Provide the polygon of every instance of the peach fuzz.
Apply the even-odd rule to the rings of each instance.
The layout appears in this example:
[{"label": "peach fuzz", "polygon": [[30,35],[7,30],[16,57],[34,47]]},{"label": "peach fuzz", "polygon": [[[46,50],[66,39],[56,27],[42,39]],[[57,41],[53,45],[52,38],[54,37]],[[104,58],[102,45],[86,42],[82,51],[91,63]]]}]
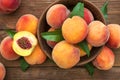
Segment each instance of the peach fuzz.
[{"label": "peach fuzz", "polygon": [[89,29],[87,37],[87,40],[89,44],[95,47],[98,47],[103,45],[108,41],[110,33],[109,32],[108,27],[101,22],[99,21],[92,21],[89,25],[88,27]]},{"label": "peach fuzz", "polygon": [[84,19],[87,23],[88,24],[94,20],[93,14],[92,13],[89,9],[85,8],[84,9],[84,18],[83,16]]},{"label": "peach fuzz", "polygon": [[[54,48],[54,47],[57,43],[58,42],[52,41],[47,40],[47,43],[49,47]],[[54,28],[50,28],[48,31],[48,32],[56,30]]]},{"label": "peach fuzz", "polygon": [[24,58],[28,64],[35,65],[36,64],[40,64],[44,63],[47,57],[46,56],[41,49],[39,45],[37,45],[34,50],[31,54],[31,55],[24,57]]},{"label": "peach fuzz", "polygon": [[6,73],[6,71],[4,66],[0,61],[0,80],[4,80]]},{"label": "peach fuzz", "polygon": [[111,49],[106,46],[105,45],[100,53],[93,62],[93,65],[97,67],[98,69],[103,70],[107,70],[111,69],[114,64],[115,58],[115,56]]},{"label": "peach fuzz", "polygon": [[20,6],[21,0],[0,0],[0,13],[4,14],[8,14],[14,11]]},{"label": "peach fuzz", "polygon": [[120,25],[118,24],[111,24],[107,25],[109,29],[110,33],[110,36],[108,41],[107,44],[110,48],[119,48],[120,46]]},{"label": "peach fuzz", "polygon": [[80,42],[84,40],[87,35],[88,31],[88,27],[87,24],[84,19],[78,16],[74,16],[71,18],[69,18],[65,20],[62,26],[62,32],[64,39],[68,42],[72,44],[75,44]]},{"label": "peach fuzz", "polygon": [[36,34],[37,30],[38,20],[38,18],[31,14],[26,14],[22,16],[21,16],[17,22],[16,25],[16,30],[19,31],[28,31],[34,34]]},{"label": "peach fuzz", "polygon": [[56,4],[52,6],[51,6],[47,12],[46,17],[47,23],[52,27],[56,29],[61,28],[62,25],[64,21],[68,16],[70,12],[67,8],[67,7],[62,4]]},{"label": "peach fuzz", "polygon": [[53,61],[61,68],[66,69],[71,68],[76,65],[79,61],[80,60],[80,56],[79,49],[70,44],[65,41],[60,41],[62,42],[57,43],[55,47],[53,48],[52,55]]},{"label": "peach fuzz", "polygon": [[3,58],[7,60],[15,60],[19,58],[20,56],[17,55],[14,51],[12,47],[13,39],[10,37],[8,36],[4,38],[1,42],[0,47],[0,51]]}]

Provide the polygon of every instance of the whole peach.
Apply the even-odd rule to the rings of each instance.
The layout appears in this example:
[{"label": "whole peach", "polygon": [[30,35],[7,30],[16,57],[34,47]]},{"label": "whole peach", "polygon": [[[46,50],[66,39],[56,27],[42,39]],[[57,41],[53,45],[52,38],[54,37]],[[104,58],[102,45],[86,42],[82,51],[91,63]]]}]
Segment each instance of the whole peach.
[{"label": "whole peach", "polygon": [[8,14],[15,11],[20,5],[21,1],[22,0],[0,0],[0,13],[4,14]]},{"label": "whole peach", "polygon": [[80,42],[84,40],[87,35],[88,31],[88,27],[86,21],[82,18],[78,16],[74,16],[71,18],[67,18],[64,22],[62,26],[62,32],[64,39],[68,42],[72,44],[75,44]]},{"label": "whole peach", "polygon": [[79,61],[80,60],[80,56],[79,49],[70,44],[65,41],[60,41],[62,42],[57,43],[55,47],[53,48],[52,55],[53,61],[61,68],[67,69],[72,67],[76,65]]},{"label": "whole peach", "polygon": [[52,27],[56,29],[60,28],[62,25],[64,21],[68,16],[70,12],[67,8],[67,7],[62,4],[56,4],[51,7],[50,8],[47,12],[46,17],[47,23]]},{"label": "whole peach", "polygon": [[0,50],[2,57],[6,59],[7,60],[15,60],[19,58],[20,56],[17,55],[14,51],[12,47],[13,39],[10,37],[8,36],[4,38],[1,42],[0,46]]},{"label": "whole peach", "polygon": [[84,19],[87,23],[88,24],[94,20],[93,14],[92,13],[89,9],[85,8],[84,9],[84,18],[83,16]]},{"label": "whole peach", "polygon": [[89,27],[87,38],[88,43],[93,46],[96,47],[102,46],[103,45],[108,41],[110,33],[107,26],[105,25],[100,21],[93,21],[89,24],[88,29]]},{"label": "whole peach", "polygon": [[111,24],[107,25],[109,29],[110,33],[110,36],[108,41],[107,44],[110,48],[119,48],[120,46],[120,25],[118,24]]},{"label": "whole peach", "polygon": [[43,52],[38,44],[37,45],[31,54],[32,55],[26,56],[24,58],[26,61],[27,62],[32,65],[39,64],[40,64],[44,63],[47,57],[46,56],[44,52],[43,54]]},{"label": "whole peach", "polygon": [[6,73],[6,71],[4,66],[0,61],[0,80],[4,80]]},{"label": "whole peach", "polygon": [[36,35],[38,23],[38,18],[35,16],[31,14],[26,14],[22,16],[21,16],[17,22],[16,25],[16,30],[19,31],[28,31]]},{"label": "whole peach", "polygon": [[106,46],[105,45],[100,53],[93,62],[93,65],[97,67],[98,69],[103,70],[107,70],[111,69],[114,64],[115,58],[115,56],[111,49]]}]

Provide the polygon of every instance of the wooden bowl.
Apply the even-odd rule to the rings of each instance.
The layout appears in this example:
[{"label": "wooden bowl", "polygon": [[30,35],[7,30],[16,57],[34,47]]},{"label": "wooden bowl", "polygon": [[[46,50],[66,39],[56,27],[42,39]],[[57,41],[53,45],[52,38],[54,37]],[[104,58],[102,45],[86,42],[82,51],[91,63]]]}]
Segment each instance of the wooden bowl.
[{"label": "wooden bowl", "polygon": [[[46,14],[49,8],[55,4],[59,4],[57,3],[61,4],[65,4],[63,5],[67,6],[67,8],[71,10],[71,8],[72,10],[74,6],[79,2],[85,3],[84,4],[84,6],[89,9],[92,13],[96,21],[97,20],[101,21],[105,24],[106,23],[104,18],[100,10],[92,3],[86,0],[59,0],[57,1],[56,1],[46,8],[46,9],[41,16],[39,22],[37,31],[37,35],[39,43],[40,46],[44,53],[51,59],[52,59],[51,53],[52,51],[52,49],[47,45],[46,40],[41,37],[41,33],[44,32],[49,31],[47,30],[51,27],[47,24],[46,19]],[[90,57],[86,57],[88,56],[81,57],[81,59],[79,63],[76,65],[83,65],[91,61],[98,55],[101,50],[102,47],[96,47],[98,48],[94,47],[93,47],[90,53]]]}]

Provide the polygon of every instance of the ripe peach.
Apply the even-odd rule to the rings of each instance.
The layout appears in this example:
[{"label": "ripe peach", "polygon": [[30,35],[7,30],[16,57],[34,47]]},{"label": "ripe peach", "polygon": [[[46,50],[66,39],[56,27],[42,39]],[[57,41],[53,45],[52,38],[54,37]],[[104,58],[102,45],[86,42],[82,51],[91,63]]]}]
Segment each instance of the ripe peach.
[{"label": "ripe peach", "polygon": [[16,26],[16,30],[19,31],[28,31],[34,34],[36,34],[37,30],[38,18],[31,14],[26,14],[22,16],[21,16],[17,22]]},{"label": "ripe peach", "polygon": [[47,12],[46,19],[48,24],[52,27],[56,29],[60,28],[62,25],[64,21],[68,16],[70,12],[67,8],[67,7],[62,4],[56,4],[51,7],[50,8]]},{"label": "ripe peach", "polygon": [[21,2],[21,0],[0,0],[0,13],[4,14],[8,14],[16,10],[19,6]]},{"label": "ripe peach", "polygon": [[12,48],[13,39],[11,37],[7,36],[8,37],[5,37],[2,41],[0,45],[0,50],[2,57],[6,59],[7,60],[15,60],[19,58],[20,56],[17,55]]},{"label": "ripe peach", "polygon": [[26,62],[32,65],[37,64],[43,64],[41,63],[45,62],[46,58],[46,56],[43,52],[38,44],[37,45],[31,54],[31,55],[25,57],[23,58],[27,61]]},{"label": "ripe peach", "polygon": [[64,39],[68,42],[72,44],[75,44],[82,41],[83,40],[84,40],[87,35],[88,31],[88,27],[87,24],[84,19],[78,16],[74,16],[71,18],[69,18],[65,20],[62,26],[62,32]]},{"label": "ripe peach", "polygon": [[107,26],[102,23],[103,22],[97,21],[93,21],[89,24],[88,28],[89,26],[88,37],[87,35],[87,40],[89,44],[95,47],[98,47],[103,45],[107,42],[109,38],[109,34],[110,34],[108,29]]},{"label": "ripe peach", "polygon": [[89,9],[85,8],[84,9],[84,19],[87,23],[88,24],[94,20],[93,14],[92,13]]},{"label": "ripe peach", "polygon": [[70,44],[65,41],[60,41],[62,42],[57,43],[55,47],[53,49],[52,53],[52,57],[55,63],[61,68],[67,69],[72,67],[76,65],[79,61],[80,60],[80,56],[79,49]]},{"label": "ripe peach", "polygon": [[114,48],[119,48],[120,46],[120,25],[116,24],[109,24],[108,27],[110,32],[110,36],[108,41],[107,44],[109,47]]},{"label": "ripe peach", "polygon": [[4,80],[6,73],[6,71],[4,66],[1,62],[0,65],[0,80]]},{"label": "ripe peach", "polygon": [[31,33],[27,31],[19,31],[21,32],[17,32],[14,36],[13,39],[13,43],[12,47],[13,49],[18,55],[23,56],[29,56],[32,52],[37,44],[37,38]]},{"label": "ripe peach", "polygon": [[111,69],[114,64],[115,58],[115,56],[111,49],[110,49],[107,47],[105,45],[100,53],[93,62],[93,65],[97,67],[98,69],[103,70],[107,70]]},{"label": "ripe peach", "polygon": [[[47,40],[47,43],[49,47],[54,48],[54,47],[57,43],[58,42],[52,41]],[[48,32],[56,30],[54,28],[50,28],[48,31]]]}]

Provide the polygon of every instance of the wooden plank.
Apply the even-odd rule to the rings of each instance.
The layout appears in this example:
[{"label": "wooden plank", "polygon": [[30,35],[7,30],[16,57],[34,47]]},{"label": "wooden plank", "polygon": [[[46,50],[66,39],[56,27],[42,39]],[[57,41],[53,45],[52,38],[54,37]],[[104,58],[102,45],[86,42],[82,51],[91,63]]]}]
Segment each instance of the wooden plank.
[{"label": "wooden plank", "polygon": [[93,77],[89,76],[89,75],[85,68],[78,67],[66,70],[55,67],[33,67],[28,70],[29,71],[24,72],[22,71],[18,68],[7,68],[7,74],[5,80],[81,80],[79,79],[84,80],[120,80],[120,69],[117,67],[115,67],[108,71],[102,71],[95,69],[95,72]]}]

